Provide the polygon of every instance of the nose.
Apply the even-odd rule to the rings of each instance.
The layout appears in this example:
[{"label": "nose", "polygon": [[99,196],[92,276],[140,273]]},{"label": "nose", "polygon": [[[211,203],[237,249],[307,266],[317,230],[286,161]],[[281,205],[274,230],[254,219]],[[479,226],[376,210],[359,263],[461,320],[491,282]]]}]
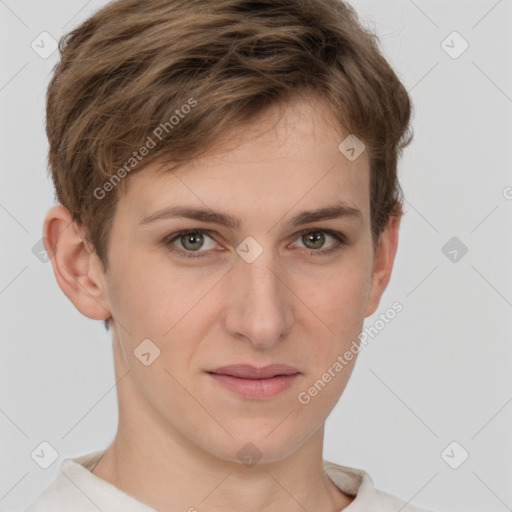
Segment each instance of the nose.
[{"label": "nose", "polygon": [[264,250],[256,260],[250,263],[240,257],[236,260],[226,283],[224,326],[227,333],[233,337],[251,342],[254,346],[260,349],[270,349],[283,340],[292,329],[294,316],[293,305],[293,296],[283,271],[280,266],[276,264],[271,250]]}]

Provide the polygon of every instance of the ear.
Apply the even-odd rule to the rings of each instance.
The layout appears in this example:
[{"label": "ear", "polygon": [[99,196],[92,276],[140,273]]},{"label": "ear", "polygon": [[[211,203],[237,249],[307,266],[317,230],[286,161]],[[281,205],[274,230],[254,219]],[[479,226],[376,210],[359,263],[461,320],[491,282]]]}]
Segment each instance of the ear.
[{"label": "ear", "polygon": [[372,315],[377,309],[379,305],[381,297],[389,283],[397,249],[399,228],[402,216],[402,214],[390,218],[385,229],[381,234],[374,256],[371,288],[365,312],[365,317]]},{"label": "ear", "polygon": [[110,318],[111,314],[104,292],[105,288],[101,263],[92,246],[85,238],[83,229],[74,222],[68,209],[61,205],[53,206],[48,212],[44,220],[43,231],[43,242],[47,253],[52,263],[54,273],[59,286],[63,292],[82,314],[92,319],[102,320]]}]

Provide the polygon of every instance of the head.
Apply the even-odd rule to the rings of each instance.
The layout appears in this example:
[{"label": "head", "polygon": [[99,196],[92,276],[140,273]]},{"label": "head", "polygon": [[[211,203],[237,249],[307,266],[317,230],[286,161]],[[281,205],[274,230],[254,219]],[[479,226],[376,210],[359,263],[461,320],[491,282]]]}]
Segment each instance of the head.
[{"label": "head", "polygon": [[[51,209],[45,220],[44,238],[59,285],[78,310],[90,318],[110,321],[119,366],[131,371],[119,415],[129,417],[132,403],[163,420],[164,427],[220,458],[236,460],[238,449],[251,440],[269,462],[293,452],[319,429],[341,395],[352,370],[355,358],[306,406],[297,395],[315,383],[356,340],[365,318],[375,312],[389,280],[397,245],[402,203],[396,168],[400,152],[412,140],[409,125],[411,106],[407,92],[378,49],[376,37],[361,26],[353,9],[338,0],[215,0],[157,0],[150,2],[120,0],[107,5],[60,41],[61,59],[54,72],[47,94],[47,134],[50,142],[49,167],[60,205]],[[260,366],[277,362],[295,367],[299,372],[291,387],[272,398],[249,401],[218,387],[208,372],[220,366],[242,363]],[[196,219],[161,214],[168,208],[204,210]],[[298,213],[338,206],[337,213],[313,219]],[[345,152],[347,139],[365,144],[355,160]],[[136,354],[141,346],[158,357],[146,366]],[[269,435],[287,410],[291,411],[286,423]],[[209,417],[192,397],[216,414]],[[176,234],[185,230],[206,230],[194,235]]]}]

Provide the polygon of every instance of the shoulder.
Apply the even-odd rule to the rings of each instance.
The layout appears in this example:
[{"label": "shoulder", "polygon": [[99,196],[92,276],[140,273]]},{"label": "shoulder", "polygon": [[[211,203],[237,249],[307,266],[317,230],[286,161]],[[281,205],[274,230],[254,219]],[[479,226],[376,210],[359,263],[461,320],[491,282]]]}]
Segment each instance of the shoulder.
[{"label": "shoulder", "polygon": [[81,499],[78,495],[79,489],[73,485],[70,480],[67,484],[64,480],[66,478],[61,471],[55,479],[23,512],[62,512],[66,510],[72,509],[76,512],[88,512],[91,510],[90,505],[95,506],[91,504],[83,503],[83,494]]},{"label": "shoulder", "polygon": [[376,501],[382,511],[395,511],[400,510],[403,512],[433,512],[433,511],[415,507],[409,503],[396,496],[390,494],[386,492],[376,489],[375,491],[376,497]]},{"label": "shoulder", "polygon": [[111,512],[157,512],[113,485],[95,475],[92,471],[104,452],[104,449],[93,452],[70,459],[63,460],[59,471],[55,479],[24,512],[96,512],[100,511]]},{"label": "shoulder", "polygon": [[418,508],[406,501],[398,497],[375,488],[372,480],[369,474],[363,470],[340,465],[330,462],[324,460],[324,470],[337,487],[344,492],[354,497],[353,501],[345,510],[348,512],[366,512],[369,510],[377,510],[380,512],[395,512],[399,510],[403,512],[434,512],[434,511]]},{"label": "shoulder", "polygon": [[72,510],[75,512],[89,512],[93,510],[97,512],[97,508],[80,489],[80,474],[76,472],[72,462],[68,460],[64,460],[58,473],[53,481],[23,512],[62,512]]},{"label": "shoulder", "polygon": [[98,512],[98,510],[132,512],[146,512],[151,510],[109,483],[94,475],[91,471],[103,454],[103,450],[94,452],[71,459],[64,459],[54,481],[39,495],[35,501],[22,512],[67,512],[71,510],[75,512]]}]

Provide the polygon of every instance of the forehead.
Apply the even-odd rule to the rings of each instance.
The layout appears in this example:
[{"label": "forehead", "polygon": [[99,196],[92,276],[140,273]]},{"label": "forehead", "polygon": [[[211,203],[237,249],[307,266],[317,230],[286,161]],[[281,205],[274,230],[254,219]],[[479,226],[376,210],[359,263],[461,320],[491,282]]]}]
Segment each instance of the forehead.
[{"label": "forehead", "polygon": [[341,130],[328,107],[322,101],[297,99],[285,105],[277,105],[265,111],[257,118],[224,135],[199,158],[182,165],[171,172],[155,161],[127,178],[125,194],[120,197],[119,209],[133,221],[137,222],[159,209],[176,204],[231,211],[239,217],[247,216],[262,219],[270,212],[269,219],[289,211],[316,208],[342,201],[361,210],[365,219],[369,214],[369,159],[366,151],[352,162],[338,148],[349,134]]}]

